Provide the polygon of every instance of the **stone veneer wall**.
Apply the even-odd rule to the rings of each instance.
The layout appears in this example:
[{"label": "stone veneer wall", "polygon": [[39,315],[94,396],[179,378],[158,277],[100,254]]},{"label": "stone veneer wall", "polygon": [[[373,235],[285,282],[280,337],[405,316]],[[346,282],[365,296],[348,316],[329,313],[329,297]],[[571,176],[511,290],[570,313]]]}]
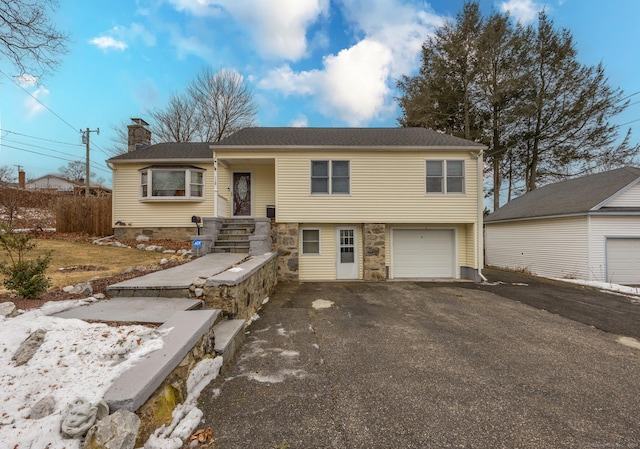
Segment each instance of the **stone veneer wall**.
[{"label": "stone veneer wall", "polygon": [[278,279],[289,280],[298,280],[299,274],[299,225],[296,223],[276,223],[271,225],[272,241],[272,247],[278,254],[278,258],[277,273]]},{"label": "stone veneer wall", "polygon": [[270,295],[277,282],[277,267],[278,257],[273,257],[245,280],[235,285],[204,286],[204,299],[206,308],[214,308],[221,309],[225,315],[230,318],[247,320],[261,307],[263,299]]},{"label": "stone veneer wall", "polygon": [[364,244],[363,253],[364,258],[363,267],[363,279],[366,281],[377,281],[386,280],[387,276],[385,262],[385,224],[373,223],[365,223],[363,226]]},{"label": "stone veneer wall", "polygon": [[187,379],[190,372],[198,362],[206,358],[212,358],[216,356],[214,348],[215,342],[213,327],[216,321],[209,330],[194,346],[179,364],[151,396],[136,412],[141,421],[135,447],[142,447],[154,431],[163,425],[169,425],[172,421],[172,413],[178,405],[184,403],[187,398]]},{"label": "stone veneer wall", "polygon": [[114,235],[116,239],[134,240],[139,235],[144,235],[152,239],[162,239],[178,241],[189,241],[193,235],[197,235],[197,229],[194,225],[193,227],[175,227],[171,228],[161,227],[114,227]]}]

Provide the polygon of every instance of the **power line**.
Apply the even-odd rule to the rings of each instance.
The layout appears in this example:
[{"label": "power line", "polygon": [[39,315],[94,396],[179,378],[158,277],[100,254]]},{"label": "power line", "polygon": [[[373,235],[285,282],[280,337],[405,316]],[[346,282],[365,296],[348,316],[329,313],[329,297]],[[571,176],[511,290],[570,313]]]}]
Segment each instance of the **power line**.
[{"label": "power line", "polygon": [[79,143],[75,143],[65,142],[34,136],[21,133],[5,129],[0,130],[6,132],[8,132],[7,133],[35,139],[49,142],[72,146],[76,146],[80,147],[83,145]]},{"label": "power line", "polygon": [[37,102],[44,107],[56,117],[72,129],[77,133],[78,128],[72,125],[67,121],[59,115],[44,103],[25,89],[13,78],[6,74],[0,69],[0,74],[4,75],[7,78],[13,83],[20,89],[32,98]]},{"label": "power line", "polygon": [[[58,156],[54,156],[50,154],[43,153],[23,148],[10,145],[6,145],[3,141],[2,147],[4,147],[16,150],[30,153],[52,158],[69,162],[73,162],[82,161],[74,155],[64,153],[60,154],[71,156],[75,159],[69,159],[64,157]],[[111,174],[111,171],[104,168],[100,166],[93,164],[89,164],[93,169],[101,171],[106,173]]]}]

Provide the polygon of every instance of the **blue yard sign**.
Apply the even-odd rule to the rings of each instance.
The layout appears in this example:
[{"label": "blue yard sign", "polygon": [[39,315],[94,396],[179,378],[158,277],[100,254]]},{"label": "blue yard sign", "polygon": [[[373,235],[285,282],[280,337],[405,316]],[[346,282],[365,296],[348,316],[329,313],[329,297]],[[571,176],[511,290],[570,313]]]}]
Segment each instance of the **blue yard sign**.
[{"label": "blue yard sign", "polygon": [[203,243],[202,240],[198,239],[194,239],[192,243],[193,248],[198,249],[202,248]]}]

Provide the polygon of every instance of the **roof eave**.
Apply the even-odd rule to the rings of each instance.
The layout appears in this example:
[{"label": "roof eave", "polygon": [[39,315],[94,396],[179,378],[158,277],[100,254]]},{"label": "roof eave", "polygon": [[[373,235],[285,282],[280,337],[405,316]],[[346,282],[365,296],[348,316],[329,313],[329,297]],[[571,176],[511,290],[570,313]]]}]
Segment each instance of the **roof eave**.
[{"label": "roof eave", "polygon": [[333,151],[337,150],[382,151],[396,150],[409,151],[482,151],[488,148],[484,145],[472,146],[411,146],[407,145],[403,146],[379,145],[380,146],[357,145],[211,145],[210,148],[215,151],[224,150],[269,150],[288,151],[311,150],[326,150]]}]

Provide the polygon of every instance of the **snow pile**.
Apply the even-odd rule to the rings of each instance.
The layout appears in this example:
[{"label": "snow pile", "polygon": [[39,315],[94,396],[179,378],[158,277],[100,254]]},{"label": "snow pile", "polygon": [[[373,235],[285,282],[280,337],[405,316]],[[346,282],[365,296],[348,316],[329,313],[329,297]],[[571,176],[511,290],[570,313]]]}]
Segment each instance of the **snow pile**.
[{"label": "snow pile", "polygon": [[[92,403],[99,401],[115,379],[144,356],[162,347],[162,333],[158,329],[137,325],[113,327],[97,323],[91,324],[80,320],[51,317],[46,314],[77,305],[79,301],[65,301],[56,303],[49,303],[41,309],[28,312],[13,318],[0,317],[0,435],[0,447],[34,448],[39,447],[72,449],[81,447],[78,440],[64,440],[60,434],[60,425],[69,404],[78,398],[83,398]],[[47,332],[43,343],[28,363],[18,367],[12,358],[17,348],[29,335],[40,328]],[[40,419],[28,419],[32,407],[46,396],[52,396],[56,402],[53,414]]]},{"label": "snow pile", "polygon": [[203,414],[201,410],[197,408],[197,401],[202,391],[210,382],[216,378],[223,363],[223,358],[219,356],[213,359],[204,359],[197,364],[190,373],[187,382],[187,390],[188,396],[185,402],[177,407],[172,414],[172,423],[167,427],[164,426],[157,430],[148,440],[144,447],[146,449],[179,449],[183,447],[183,442],[187,441],[194,432],[199,424]]},{"label": "snow pile", "polygon": [[616,292],[626,295],[629,295],[639,297],[635,299],[640,299],[640,287],[632,287],[623,285],[604,282],[596,281],[589,281],[577,279],[552,278],[552,279],[565,282],[573,283],[581,285],[588,286],[604,290]]}]

